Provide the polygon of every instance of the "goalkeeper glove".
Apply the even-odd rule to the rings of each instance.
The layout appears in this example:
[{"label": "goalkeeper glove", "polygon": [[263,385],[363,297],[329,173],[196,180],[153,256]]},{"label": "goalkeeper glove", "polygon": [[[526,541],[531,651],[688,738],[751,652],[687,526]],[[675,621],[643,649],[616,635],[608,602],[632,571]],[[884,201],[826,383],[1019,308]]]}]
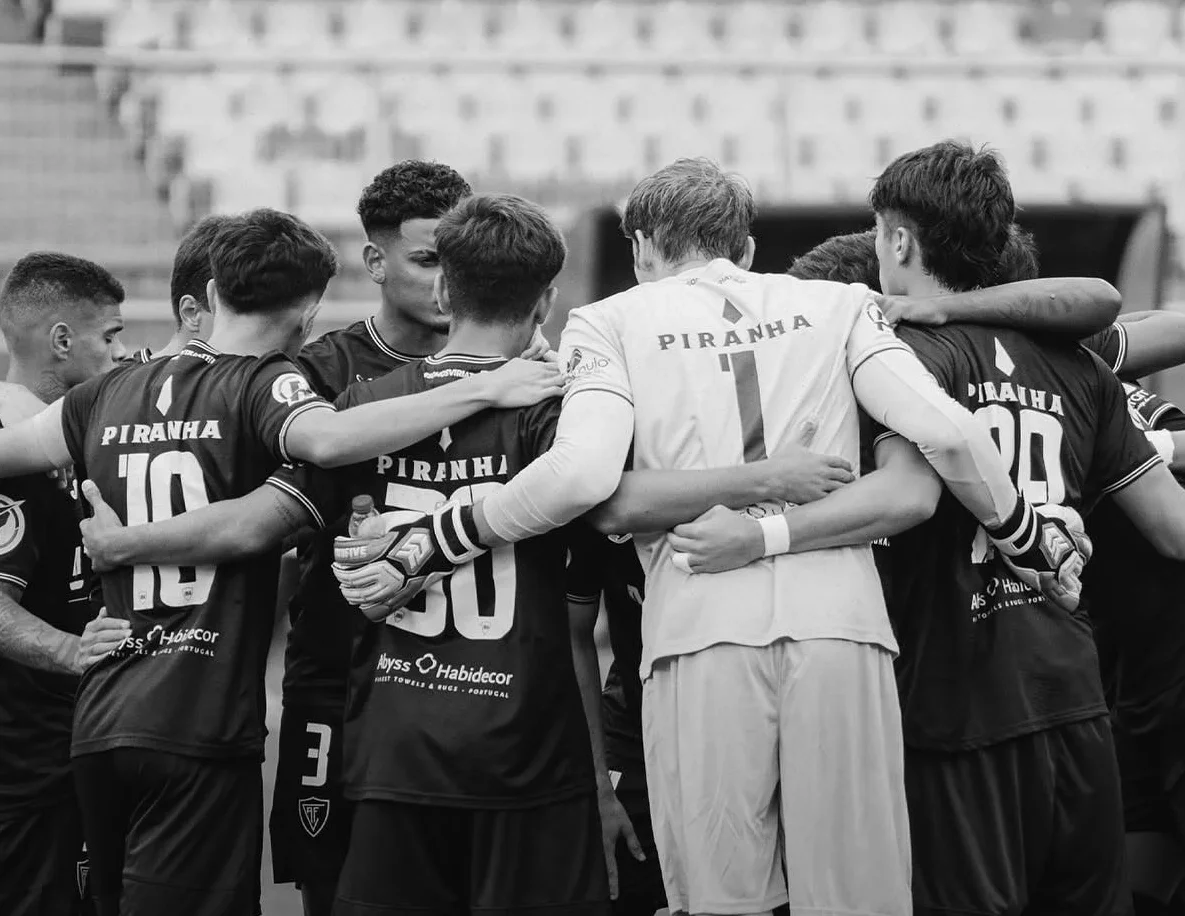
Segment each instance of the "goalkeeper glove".
[{"label": "goalkeeper glove", "polygon": [[446,503],[429,514],[408,511],[388,512],[374,520],[381,524],[381,533],[367,537],[335,537],[333,570],[345,600],[359,608],[368,619],[378,622],[404,606],[423,590],[451,574],[456,566],[469,562],[487,550],[478,543],[472,507]]},{"label": "goalkeeper glove", "polygon": [[1021,495],[1012,516],[1002,525],[987,532],[1009,567],[1019,580],[1037,589],[1063,610],[1072,611],[1078,607],[1082,587],[1079,577],[1092,551],[1092,544],[1085,532],[1081,516],[1072,508],[1051,504],[1033,508]]}]

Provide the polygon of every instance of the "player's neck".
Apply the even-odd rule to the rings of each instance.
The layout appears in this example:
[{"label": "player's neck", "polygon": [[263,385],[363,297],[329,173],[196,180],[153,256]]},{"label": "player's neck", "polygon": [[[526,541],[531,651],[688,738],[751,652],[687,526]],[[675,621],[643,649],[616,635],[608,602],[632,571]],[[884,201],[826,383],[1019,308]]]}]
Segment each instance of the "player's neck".
[{"label": "player's neck", "polygon": [[530,332],[525,335],[523,329],[495,325],[457,324],[453,329],[446,344],[437,355],[462,354],[483,357],[499,357],[510,359],[520,356],[526,348],[530,338]]},{"label": "player's neck", "polygon": [[170,339],[168,343],[161,349],[153,352],[153,357],[164,357],[177,355],[186,345],[193,338],[184,331],[178,330]]},{"label": "player's neck", "polygon": [[30,365],[13,356],[6,378],[7,382],[23,386],[46,404],[51,403],[65,394],[69,388],[49,367]]},{"label": "player's neck", "polygon": [[375,329],[382,340],[388,347],[406,354],[416,356],[430,355],[440,350],[447,340],[447,333],[415,322],[395,312],[384,305],[373,317]]},{"label": "player's neck", "polygon": [[710,264],[714,259],[706,256],[698,256],[674,262],[658,261],[653,265],[651,280],[656,281],[676,276],[690,270],[703,268]]},{"label": "player's neck", "polygon": [[216,318],[214,327],[207,342],[209,346],[222,353],[246,356],[259,356],[276,351],[287,352],[292,349],[297,329],[284,322],[277,322],[275,315],[261,314],[227,315],[220,321]]},{"label": "player's neck", "polygon": [[919,273],[916,277],[910,279],[906,295],[910,297],[932,297],[950,294],[950,290],[930,274]]}]

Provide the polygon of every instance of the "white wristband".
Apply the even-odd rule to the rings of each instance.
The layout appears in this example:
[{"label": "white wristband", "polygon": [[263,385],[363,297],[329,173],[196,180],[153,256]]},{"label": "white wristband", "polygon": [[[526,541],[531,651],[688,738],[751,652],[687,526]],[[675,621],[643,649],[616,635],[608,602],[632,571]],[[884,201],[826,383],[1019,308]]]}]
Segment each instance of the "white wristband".
[{"label": "white wristband", "polygon": [[1175,454],[1175,445],[1172,434],[1169,430],[1150,430],[1145,433],[1146,437],[1166,464],[1171,464]]},{"label": "white wristband", "polygon": [[790,545],[790,538],[788,526],[782,513],[766,516],[757,520],[762,530],[764,545],[764,557],[768,557],[788,553]]}]

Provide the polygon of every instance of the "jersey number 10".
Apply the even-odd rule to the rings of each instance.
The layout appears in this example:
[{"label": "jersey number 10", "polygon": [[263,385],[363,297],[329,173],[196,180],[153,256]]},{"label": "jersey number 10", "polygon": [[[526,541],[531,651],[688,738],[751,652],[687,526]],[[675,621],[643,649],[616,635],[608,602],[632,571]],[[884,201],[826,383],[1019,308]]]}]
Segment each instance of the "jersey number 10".
[{"label": "jersey number 10", "polygon": [[[208,505],[209,501],[203,472],[196,456],[191,453],[172,450],[153,457],[146,453],[121,454],[118,460],[118,476],[126,480],[127,522],[128,526],[165,520],[173,517],[173,495],[175,483],[179,485],[184,511],[191,511]],[[151,610],[157,603],[176,608],[204,604],[208,598],[215,578],[215,566],[193,566],[193,581],[182,581],[180,566],[134,566],[133,571],[132,605],[135,610]]]}]

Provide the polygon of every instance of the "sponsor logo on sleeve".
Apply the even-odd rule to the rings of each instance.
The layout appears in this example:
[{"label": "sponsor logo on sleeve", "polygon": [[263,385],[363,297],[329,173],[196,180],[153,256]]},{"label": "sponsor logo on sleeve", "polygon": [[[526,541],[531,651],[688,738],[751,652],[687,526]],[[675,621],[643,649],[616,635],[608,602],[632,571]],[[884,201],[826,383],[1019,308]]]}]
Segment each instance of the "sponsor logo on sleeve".
[{"label": "sponsor logo on sleeve", "polygon": [[874,302],[869,302],[865,309],[865,313],[867,317],[876,327],[878,331],[882,332],[891,331],[891,326],[882,311],[879,305]]},{"label": "sponsor logo on sleeve", "polygon": [[294,407],[315,397],[315,395],[306,379],[298,373],[292,372],[280,375],[274,380],[271,391],[273,399],[278,403],[290,407]]},{"label": "sponsor logo on sleeve", "polygon": [[0,556],[6,555],[16,548],[23,539],[26,525],[22,507],[24,500],[15,501],[6,496],[0,495]]},{"label": "sponsor logo on sleeve", "polygon": [[581,349],[577,347],[573,349],[566,366],[566,371],[568,375],[572,374],[579,365],[583,357]]}]

